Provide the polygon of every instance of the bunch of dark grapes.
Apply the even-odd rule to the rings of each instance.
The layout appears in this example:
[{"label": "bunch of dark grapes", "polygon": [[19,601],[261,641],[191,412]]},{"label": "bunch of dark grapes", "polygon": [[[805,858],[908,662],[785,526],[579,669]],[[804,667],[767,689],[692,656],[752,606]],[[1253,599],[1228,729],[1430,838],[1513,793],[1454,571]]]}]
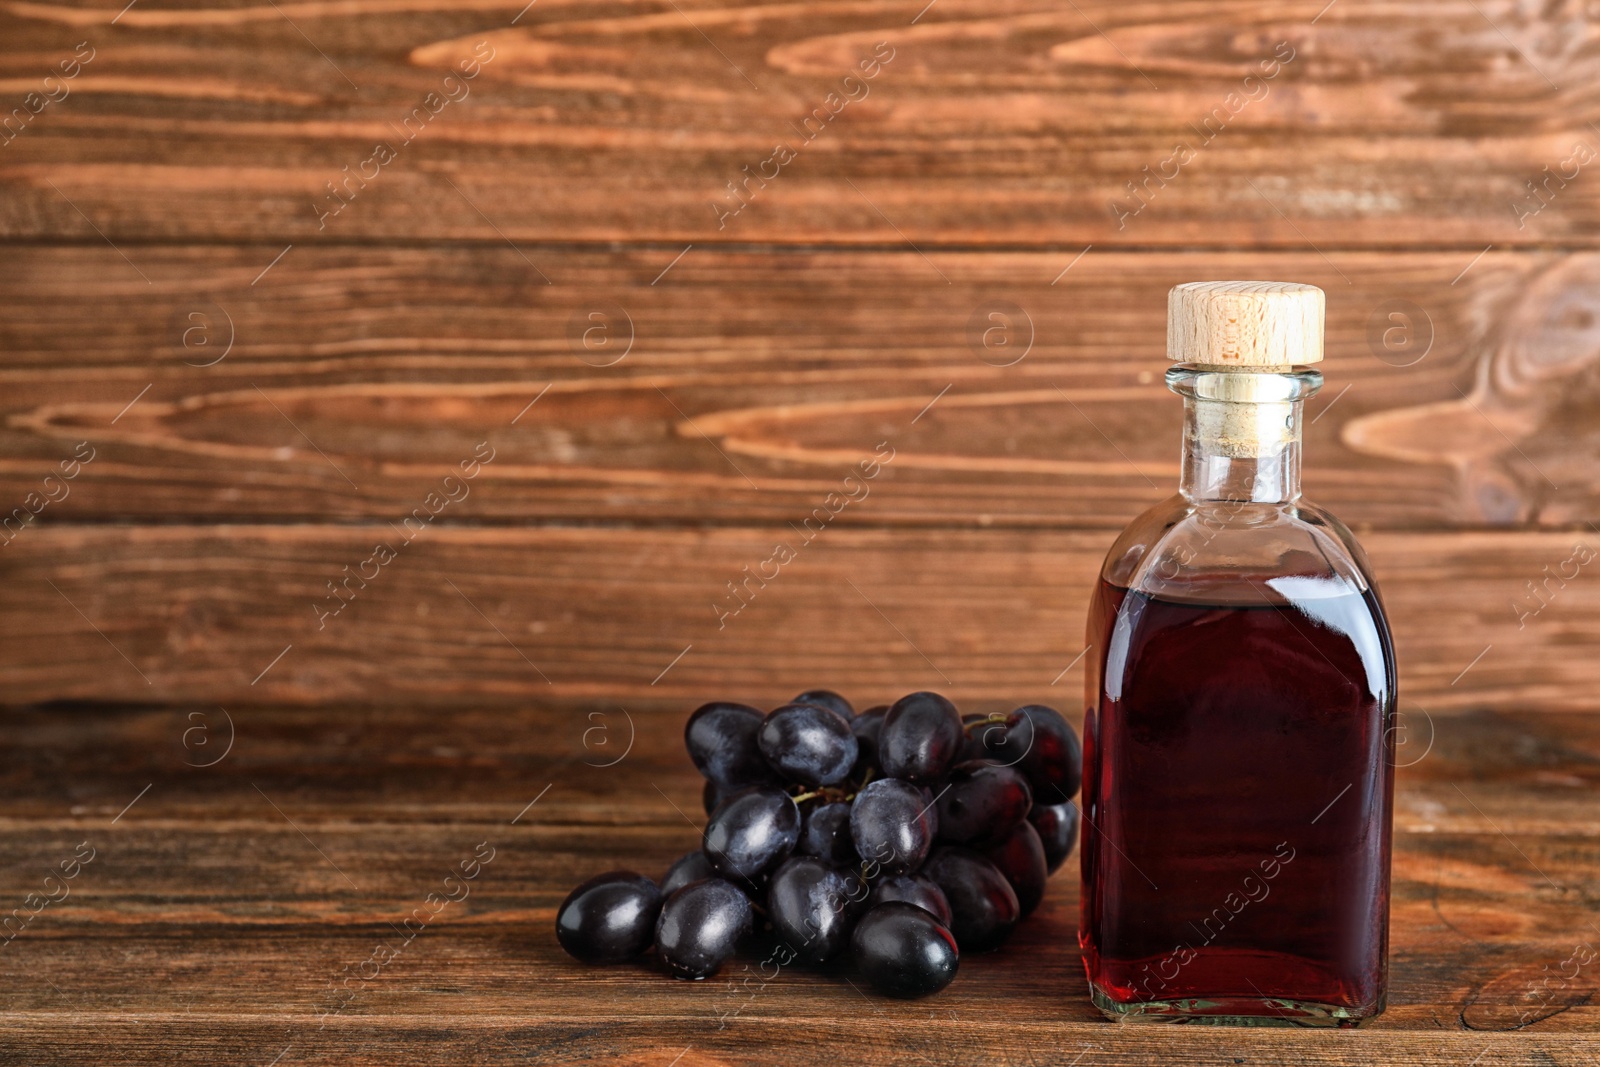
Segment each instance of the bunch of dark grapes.
[{"label": "bunch of dark grapes", "polygon": [[1042,900],[1048,878],[1069,855],[1077,838],[1081,748],[1072,727],[1052,708],[1031,704],[1007,714],[962,716],[948,699],[923,691],[860,713],[834,691],[811,690],[767,714],[739,703],[704,704],[688,720],[684,736],[691,759],[706,779],[702,801],[709,817],[700,848],[681,856],[658,882],[626,870],[605,873],[575,888],[557,914],[557,937],[570,955],[590,963],[624,961],[654,949],[665,967],[678,978],[701,979],[714,974],[746,938],[764,932],[787,946],[789,958],[818,963],[846,956],[875,989],[889,996],[916,997],[939,991],[954,978],[961,953],[995,949]]}]

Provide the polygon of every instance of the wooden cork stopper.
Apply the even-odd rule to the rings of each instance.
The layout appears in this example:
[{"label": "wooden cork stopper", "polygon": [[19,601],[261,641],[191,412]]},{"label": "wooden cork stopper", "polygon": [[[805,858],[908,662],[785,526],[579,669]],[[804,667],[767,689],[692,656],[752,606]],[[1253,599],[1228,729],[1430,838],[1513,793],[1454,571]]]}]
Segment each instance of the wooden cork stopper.
[{"label": "wooden cork stopper", "polygon": [[1317,363],[1323,359],[1324,295],[1322,289],[1307,284],[1259,281],[1190,282],[1170,289],[1168,303],[1168,357],[1174,361],[1230,368],[1277,368]]}]

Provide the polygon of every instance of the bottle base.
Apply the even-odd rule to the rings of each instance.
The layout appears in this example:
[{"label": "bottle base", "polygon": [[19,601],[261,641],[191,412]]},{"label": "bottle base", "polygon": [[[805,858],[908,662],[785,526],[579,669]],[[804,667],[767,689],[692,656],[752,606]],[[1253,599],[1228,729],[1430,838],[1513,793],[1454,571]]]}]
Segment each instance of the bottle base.
[{"label": "bottle base", "polygon": [[1093,1004],[1105,1015],[1116,1022],[1264,1027],[1353,1028],[1380,1014],[1385,1006],[1383,1000],[1364,1008],[1269,997],[1188,998],[1169,1000],[1126,1002],[1115,1001],[1091,981],[1089,989]]}]

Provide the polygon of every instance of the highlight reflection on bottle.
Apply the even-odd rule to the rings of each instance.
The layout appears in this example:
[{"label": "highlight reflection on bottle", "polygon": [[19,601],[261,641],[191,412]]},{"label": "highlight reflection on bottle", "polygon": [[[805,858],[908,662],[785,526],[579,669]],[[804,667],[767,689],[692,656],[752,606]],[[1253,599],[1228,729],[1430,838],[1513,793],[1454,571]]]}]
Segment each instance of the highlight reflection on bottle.
[{"label": "highlight reflection on bottle", "polygon": [[1262,281],[1179,285],[1169,296],[1169,388],[1185,398],[1184,459],[1179,493],[1136,518],[1108,552],[1090,608],[1081,859],[1083,884],[1080,936],[1092,997],[1103,1012],[1117,1018],[1261,1025],[1352,1025],[1383,1011],[1386,983],[1395,665],[1387,621],[1364,556],[1348,528],[1300,495],[1300,407],[1321,385],[1323,292],[1310,286]]}]

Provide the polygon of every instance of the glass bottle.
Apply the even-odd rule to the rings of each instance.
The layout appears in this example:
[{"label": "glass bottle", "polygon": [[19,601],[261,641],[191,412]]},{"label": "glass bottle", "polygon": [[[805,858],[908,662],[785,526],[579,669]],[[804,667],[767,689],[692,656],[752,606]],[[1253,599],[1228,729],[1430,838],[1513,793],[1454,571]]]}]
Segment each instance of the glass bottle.
[{"label": "glass bottle", "polygon": [[1124,1020],[1350,1026],[1380,1013],[1385,1005],[1396,674],[1390,632],[1366,559],[1348,528],[1299,493],[1302,402],[1321,386],[1323,291],[1311,286],[1262,281],[1178,285],[1169,295],[1168,387],[1185,399],[1181,491],[1138,517],[1118,538],[1103,564],[1089,613],[1080,939],[1093,1001],[1108,1016]]}]

